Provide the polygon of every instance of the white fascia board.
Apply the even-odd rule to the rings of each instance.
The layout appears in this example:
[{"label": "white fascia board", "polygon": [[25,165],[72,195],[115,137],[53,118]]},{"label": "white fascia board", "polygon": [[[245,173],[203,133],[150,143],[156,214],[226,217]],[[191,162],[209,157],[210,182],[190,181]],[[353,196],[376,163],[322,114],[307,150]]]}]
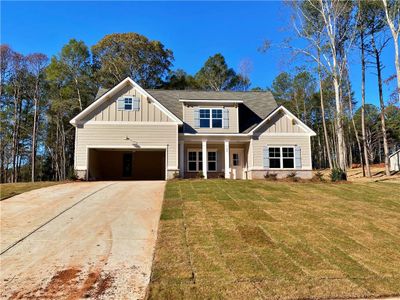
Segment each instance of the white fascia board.
[{"label": "white fascia board", "polygon": [[151,99],[156,107],[169,116],[173,121],[179,125],[183,125],[183,122],[158,101],[146,91],[130,78],[128,77],[122,81],[103,95],[95,101],[71,120],[70,119],[70,123],[75,126],[78,124],[79,119],[86,115],[94,109],[99,106],[128,83],[137,89],[143,94],[147,97]]},{"label": "white fascia board", "polygon": [[277,114],[277,112],[281,110],[285,112],[290,118],[295,120],[299,125],[301,127],[311,136],[315,136],[317,134],[299,119],[294,115],[287,109],[283,106],[282,105],[278,107],[272,112],[260,123],[252,130],[249,133],[249,135],[251,135],[258,129],[263,125],[276,114]]},{"label": "white fascia board", "polygon": [[200,99],[179,99],[179,102],[194,103],[243,103],[243,100],[218,100]]},{"label": "white fascia board", "polygon": [[180,133],[180,135],[189,136],[221,136],[238,137],[248,137],[249,135],[249,134],[231,133]]}]

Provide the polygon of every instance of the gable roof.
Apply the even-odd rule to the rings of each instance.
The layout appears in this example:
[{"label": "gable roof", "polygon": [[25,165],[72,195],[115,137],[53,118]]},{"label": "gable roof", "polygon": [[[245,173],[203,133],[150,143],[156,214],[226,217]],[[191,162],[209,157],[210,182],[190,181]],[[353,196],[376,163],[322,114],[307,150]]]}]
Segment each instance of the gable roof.
[{"label": "gable roof", "polygon": [[[176,116],[183,121],[183,112],[181,100],[216,100],[240,102],[238,105],[239,109],[239,133],[248,133],[272,112],[278,107],[278,106],[271,92],[267,91],[254,91],[244,92],[222,91],[172,90],[150,89],[145,90]],[[96,99],[107,93],[107,89],[99,88]]]},{"label": "gable roof", "polygon": [[128,77],[122,81],[116,86],[109,90],[99,89],[98,93],[97,93],[95,101],[71,120],[69,121],[73,125],[77,125],[78,121],[87,115],[93,110],[109,99],[112,96],[122,89],[124,87],[130,84],[135,88],[141,93],[149,98],[154,104],[158,108],[167,115],[174,121],[180,125],[184,124],[183,123],[180,118],[179,118],[161,103],[135,82],[130,78]]},{"label": "gable roof", "polygon": [[295,122],[309,134],[309,135],[314,136],[317,134],[309,127],[282,105],[280,105],[274,110],[263,120],[249,132],[249,135],[253,133],[262,126],[275,115],[280,111],[282,111],[290,117],[290,119],[295,120]]}]

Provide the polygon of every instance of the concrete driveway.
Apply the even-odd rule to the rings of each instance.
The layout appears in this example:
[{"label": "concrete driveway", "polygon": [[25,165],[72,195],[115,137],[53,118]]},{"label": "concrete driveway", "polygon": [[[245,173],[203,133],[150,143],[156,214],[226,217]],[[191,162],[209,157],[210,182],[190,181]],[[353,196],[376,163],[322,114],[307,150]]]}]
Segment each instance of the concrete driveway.
[{"label": "concrete driveway", "polygon": [[75,299],[84,298],[140,299],[144,297],[150,274],[165,184],[161,181],[122,181],[118,182],[88,182],[64,184],[32,191],[1,201],[1,222],[0,289],[1,297],[14,299],[23,298]]}]

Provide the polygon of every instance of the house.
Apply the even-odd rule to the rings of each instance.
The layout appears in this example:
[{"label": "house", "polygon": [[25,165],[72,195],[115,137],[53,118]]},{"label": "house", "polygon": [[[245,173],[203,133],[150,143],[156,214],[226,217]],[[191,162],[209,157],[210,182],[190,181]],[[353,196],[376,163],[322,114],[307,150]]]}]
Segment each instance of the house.
[{"label": "house", "polygon": [[390,155],[389,156],[390,171],[400,171],[400,149],[398,149],[398,150],[394,152]]},{"label": "house", "polygon": [[270,92],[230,92],[167,90],[145,90],[128,77],[109,91],[100,90],[94,102],[70,121],[75,127],[75,168],[77,177],[88,180],[125,179],[168,179],[178,176],[186,178],[201,176],[208,178],[252,179],[263,178],[267,172],[283,177],[294,171],[298,177],[308,178],[312,177],[312,168],[310,138],[316,134],[283,106],[278,106]]}]

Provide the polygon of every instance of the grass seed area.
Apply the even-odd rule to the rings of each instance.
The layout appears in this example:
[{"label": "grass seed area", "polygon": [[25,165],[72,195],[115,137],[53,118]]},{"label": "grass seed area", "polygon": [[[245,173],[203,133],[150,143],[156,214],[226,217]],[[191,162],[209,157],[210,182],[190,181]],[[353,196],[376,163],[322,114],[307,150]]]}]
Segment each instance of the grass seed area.
[{"label": "grass seed area", "polygon": [[149,299],[216,299],[220,298],[239,299],[317,299],[379,297],[400,295],[400,184],[391,182],[338,184],[324,183],[296,183],[253,181],[200,180],[176,180],[167,183],[149,292]]}]

